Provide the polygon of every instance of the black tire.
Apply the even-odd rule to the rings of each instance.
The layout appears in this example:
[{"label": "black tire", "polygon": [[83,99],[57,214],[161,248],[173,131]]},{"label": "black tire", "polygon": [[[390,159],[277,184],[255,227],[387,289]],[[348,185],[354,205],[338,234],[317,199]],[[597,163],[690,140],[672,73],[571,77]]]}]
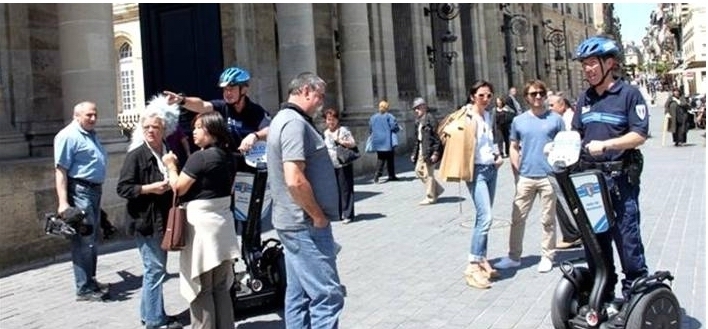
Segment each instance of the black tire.
[{"label": "black tire", "polygon": [[569,320],[577,316],[581,306],[588,305],[590,291],[592,287],[592,281],[589,271],[585,268],[576,268],[575,271],[577,271],[576,277],[581,287],[584,287],[583,291],[577,292],[571,281],[564,277],[561,278],[555,289],[551,307],[551,317],[553,325],[555,329],[572,329]]},{"label": "black tire", "polygon": [[662,286],[644,294],[631,311],[627,320],[625,328],[658,329],[679,329],[681,326],[681,310],[677,299],[671,290],[667,286]]}]

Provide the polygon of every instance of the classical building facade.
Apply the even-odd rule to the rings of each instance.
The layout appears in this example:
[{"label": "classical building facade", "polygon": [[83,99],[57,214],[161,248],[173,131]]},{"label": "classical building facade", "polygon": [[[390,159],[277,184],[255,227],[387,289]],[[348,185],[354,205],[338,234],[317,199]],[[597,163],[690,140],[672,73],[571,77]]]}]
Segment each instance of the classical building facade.
[{"label": "classical building facade", "polygon": [[[95,101],[99,109],[98,133],[110,153],[109,177],[104,186],[103,207],[117,225],[123,224],[123,201],[115,194],[115,185],[128,141],[118,128],[118,114],[139,110],[151,95],[167,88],[190,92],[190,84],[197,80],[206,92],[192,91],[195,96],[220,97],[215,82],[223,66],[238,65],[251,71],[250,97],[274,114],[285,96],[288,81],[302,71],[316,72],[327,81],[327,102],[343,110],[343,123],[351,127],[362,147],[368,133],[368,120],[380,98],[389,100],[393,112],[407,127],[413,127],[410,103],[414,97],[423,96],[439,117],[467,101],[467,89],[477,78],[493,82],[496,93],[503,96],[511,85],[521,88],[528,79],[541,79],[574,98],[582,87],[580,68],[569,59],[578,41],[594,33],[593,7],[588,4],[211,4],[200,5],[188,4],[0,4],[0,172],[0,228],[0,268],[58,254],[69,248],[63,241],[45,236],[38,220],[41,214],[56,208],[51,154],[53,136],[71,120],[74,103],[87,99]],[[358,161],[355,170],[362,175],[372,170],[375,160],[367,156]],[[405,128],[400,152],[408,151],[413,129]],[[217,33],[200,34],[199,27],[212,25]],[[196,49],[195,44],[215,39],[217,44]],[[181,35],[172,32],[192,23],[194,27]]]}]

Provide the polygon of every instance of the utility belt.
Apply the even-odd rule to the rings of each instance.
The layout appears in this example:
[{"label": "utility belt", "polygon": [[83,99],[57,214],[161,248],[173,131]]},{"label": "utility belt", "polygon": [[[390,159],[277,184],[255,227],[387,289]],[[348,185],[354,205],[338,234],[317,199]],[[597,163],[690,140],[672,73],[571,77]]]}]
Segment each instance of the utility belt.
[{"label": "utility belt", "polygon": [[69,184],[75,184],[80,185],[94,189],[95,188],[100,188],[102,185],[102,183],[97,183],[91,182],[87,180],[78,178],[69,177],[68,180]]},{"label": "utility belt", "polygon": [[638,149],[625,150],[621,160],[600,162],[595,162],[579,161],[579,169],[583,171],[592,169],[596,169],[608,174],[615,176],[615,175],[626,174],[630,184],[635,185],[639,184],[641,172],[643,171],[643,156]]}]

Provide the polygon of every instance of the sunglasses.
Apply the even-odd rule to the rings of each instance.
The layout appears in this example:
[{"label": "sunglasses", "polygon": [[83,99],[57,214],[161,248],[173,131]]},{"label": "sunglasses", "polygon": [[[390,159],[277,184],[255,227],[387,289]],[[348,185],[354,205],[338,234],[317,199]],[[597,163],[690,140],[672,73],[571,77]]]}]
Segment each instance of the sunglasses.
[{"label": "sunglasses", "polygon": [[533,92],[530,92],[526,94],[534,98],[539,96],[542,97],[546,97],[547,94],[546,91],[537,91]]},{"label": "sunglasses", "polygon": [[494,95],[490,93],[486,93],[488,94],[477,94],[474,96],[481,98],[485,97],[488,98],[490,98]]}]

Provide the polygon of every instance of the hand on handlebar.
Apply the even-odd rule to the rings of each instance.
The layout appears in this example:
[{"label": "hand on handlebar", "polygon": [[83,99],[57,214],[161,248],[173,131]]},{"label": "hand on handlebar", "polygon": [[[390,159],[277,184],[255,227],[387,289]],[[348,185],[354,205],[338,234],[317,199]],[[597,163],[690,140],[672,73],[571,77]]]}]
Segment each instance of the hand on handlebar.
[{"label": "hand on handlebar", "polygon": [[585,147],[588,152],[591,156],[597,156],[601,155],[605,152],[606,148],[605,142],[601,141],[593,140],[588,143]]}]

